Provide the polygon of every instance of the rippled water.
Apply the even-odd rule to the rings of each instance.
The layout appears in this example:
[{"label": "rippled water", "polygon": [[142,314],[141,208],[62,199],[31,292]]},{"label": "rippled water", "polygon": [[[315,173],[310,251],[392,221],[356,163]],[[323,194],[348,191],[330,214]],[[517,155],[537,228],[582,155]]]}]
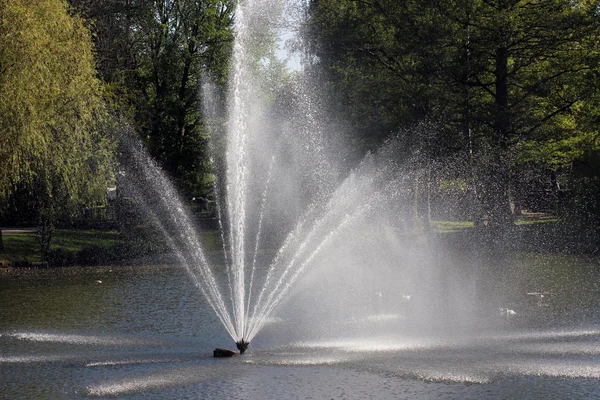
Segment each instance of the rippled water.
[{"label": "rippled water", "polygon": [[[311,301],[292,301],[274,315],[244,356],[230,359],[213,359],[212,348],[233,346],[233,342],[180,268],[173,266],[67,269],[17,272],[0,276],[0,399],[110,398],[147,399],[305,399],[344,398],[348,399],[481,398],[532,399],[600,398],[600,319],[599,260],[559,256],[521,255],[505,266],[504,281],[489,279],[478,284],[485,298],[495,298],[519,312],[509,317],[482,306],[477,317],[481,326],[470,324],[468,329],[432,330],[427,333],[410,329],[412,316],[403,309],[374,312],[362,317],[342,315],[324,331],[305,326],[300,315]],[[557,293],[542,306],[525,292],[535,285]],[[489,264],[477,270],[495,270]]]}]

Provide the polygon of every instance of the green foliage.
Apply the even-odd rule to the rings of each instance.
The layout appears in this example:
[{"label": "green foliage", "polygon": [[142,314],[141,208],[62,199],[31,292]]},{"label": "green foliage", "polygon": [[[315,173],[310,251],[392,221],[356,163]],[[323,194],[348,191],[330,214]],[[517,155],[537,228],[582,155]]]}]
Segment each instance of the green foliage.
[{"label": "green foliage", "polygon": [[[342,118],[355,128],[366,146],[394,132],[402,132],[415,150],[432,158],[462,155],[471,171],[456,171],[456,178],[467,181],[482,202],[482,211],[495,225],[509,223],[512,185],[528,182],[519,176],[526,169],[544,174],[547,181],[551,180],[550,173],[591,155],[598,137],[598,48],[600,37],[597,1],[546,0],[536,1],[481,1],[461,0],[450,2],[429,1],[355,0],[314,0],[309,2],[309,29],[313,56],[311,68],[324,76],[328,93]],[[438,121],[445,126],[435,138],[425,138],[402,127],[424,118]]]},{"label": "green foliage", "polygon": [[[35,199],[40,218],[40,224],[48,227],[50,234],[55,218],[70,213],[79,206],[104,201],[106,188],[112,177],[112,143],[103,130],[108,122],[101,96],[101,85],[96,76],[93,47],[90,35],[81,18],[69,14],[66,2],[61,0],[44,0],[34,1],[16,0],[0,4],[0,131],[0,200],[5,200],[17,190],[26,192]],[[42,245],[47,250],[51,236],[46,236]]]},{"label": "green foliage", "polygon": [[361,2],[350,0],[334,1],[312,1],[309,11],[310,19],[309,25],[314,59],[313,69],[317,69],[326,82],[325,91],[330,96],[334,114],[339,115],[358,131],[364,146],[368,148],[379,143],[390,134],[397,131],[402,124],[411,124],[417,121],[425,114],[428,102],[433,93],[428,91],[425,73],[419,74],[425,67],[414,50],[419,44],[417,33],[413,28],[421,25],[405,18],[418,9],[418,3],[410,1],[399,3],[388,1],[376,2]]},{"label": "green foliage", "polygon": [[100,0],[92,2],[81,0],[70,0],[92,19],[99,59],[99,73],[109,87],[115,108],[132,124],[146,144],[151,154],[174,179],[187,198],[206,193],[205,175],[209,173],[211,167],[207,160],[206,151],[208,132],[206,121],[201,118],[202,105],[201,86],[206,79],[214,82],[223,90],[227,75],[233,37],[233,0],[210,0],[206,1],[184,0]]}]

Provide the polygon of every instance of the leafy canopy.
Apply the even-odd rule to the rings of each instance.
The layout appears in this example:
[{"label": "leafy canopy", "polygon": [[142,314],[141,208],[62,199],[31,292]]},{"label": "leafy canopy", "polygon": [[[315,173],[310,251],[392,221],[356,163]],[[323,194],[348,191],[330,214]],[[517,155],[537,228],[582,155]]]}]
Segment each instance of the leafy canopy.
[{"label": "leafy canopy", "polygon": [[0,200],[5,199],[18,190],[25,191],[37,199],[40,208],[60,206],[65,209],[78,205],[102,200],[111,175],[112,143],[103,133],[102,128],[107,120],[101,96],[101,85],[96,76],[93,47],[90,35],[81,18],[69,14],[67,3],[62,0],[15,0],[0,3]]}]

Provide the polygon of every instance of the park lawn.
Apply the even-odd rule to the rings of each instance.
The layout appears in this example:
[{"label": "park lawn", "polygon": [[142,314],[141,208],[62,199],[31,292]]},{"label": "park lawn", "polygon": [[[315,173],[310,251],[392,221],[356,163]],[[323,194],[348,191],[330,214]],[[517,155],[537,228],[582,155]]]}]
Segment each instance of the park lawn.
[{"label": "park lawn", "polygon": [[558,218],[549,218],[545,219],[525,219],[517,220],[514,225],[527,225],[544,224],[548,223],[549,224],[556,223],[560,221]]},{"label": "park lawn", "polygon": [[[128,241],[117,231],[110,231],[85,229],[59,229],[54,232],[51,250],[63,255],[68,254],[75,255],[83,251],[88,256],[92,253],[101,255],[110,254],[115,249],[123,250],[123,244]],[[27,233],[9,234],[3,233],[4,251],[0,252],[0,265],[12,265],[20,263],[35,264],[42,263],[41,252],[37,233]],[[215,231],[202,231],[199,235],[206,251],[219,251],[222,247],[220,233]],[[139,247],[140,241],[148,244],[152,236],[140,235],[133,243],[134,248]],[[165,251],[164,246],[158,246],[158,253]],[[135,257],[135,250],[130,256]],[[124,249],[131,250],[129,245]],[[101,251],[106,248],[106,252]]]},{"label": "park lawn", "polygon": [[[76,252],[88,247],[103,247],[107,248],[115,245],[119,243],[119,233],[115,231],[87,230],[69,229],[60,229],[55,231],[51,247],[53,249],[61,249],[71,252]],[[10,264],[18,262],[38,263],[42,261],[40,247],[38,237],[36,233],[19,233],[17,234],[3,234],[4,251],[0,253],[0,262],[6,261]]]},{"label": "park lawn", "polygon": [[100,247],[107,248],[117,245],[120,241],[120,235],[118,231],[114,230],[109,231],[97,230],[62,229],[60,230],[56,230],[51,246],[53,249],[60,248],[70,251],[78,251],[88,247]]},{"label": "park lawn", "polygon": [[[470,221],[460,221],[440,220],[431,221],[432,226],[435,232],[440,233],[451,233],[458,232],[462,231],[466,229],[474,228],[474,222]],[[525,225],[548,224],[552,224],[560,221],[556,218],[534,219],[522,219],[517,219],[513,224],[517,226]]]},{"label": "park lawn", "polygon": [[41,262],[41,253],[38,238],[36,233],[21,233],[17,234],[3,234],[3,238],[4,250],[0,254],[0,262],[4,264],[8,263],[25,262],[36,263]]},{"label": "park lawn", "polygon": [[470,221],[461,221],[439,220],[431,221],[431,225],[434,231],[440,233],[450,233],[462,231],[462,230],[474,227],[474,222]]},{"label": "park lawn", "polygon": [[[84,249],[101,248],[109,249],[122,243],[122,237],[118,231],[109,231],[84,229],[57,229],[54,234],[51,250],[60,250],[74,254]],[[0,252],[0,265],[8,265],[16,263],[42,263],[41,254],[37,233],[19,233],[17,234],[3,234],[4,251]],[[474,223],[470,221],[460,221],[438,220],[432,222],[433,231],[445,234],[456,233],[474,228]],[[201,232],[201,240],[206,251],[217,251],[222,248],[220,232]],[[552,225],[558,221],[557,219],[524,219],[515,221],[515,225],[524,227],[536,225],[540,227]]]}]

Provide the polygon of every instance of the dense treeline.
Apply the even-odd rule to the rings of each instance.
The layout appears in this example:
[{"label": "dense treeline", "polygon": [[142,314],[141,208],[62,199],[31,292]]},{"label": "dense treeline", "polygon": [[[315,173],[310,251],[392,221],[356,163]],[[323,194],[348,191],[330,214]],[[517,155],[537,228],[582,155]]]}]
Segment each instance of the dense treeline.
[{"label": "dense treeline", "polygon": [[[399,131],[408,136],[406,142],[433,162],[452,157],[463,160],[463,168],[457,169],[455,178],[467,183],[465,187],[473,219],[479,222],[485,215],[490,226],[506,226],[528,192],[543,190],[553,192],[558,199],[560,189],[569,188],[568,205],[598,222],[600,186],[600,143],[598,127],[599,108],[598,99],[600,11],[597,1],[543,0],[469,0],[449,1],[427,0],[311,0],[307,27],[312,69],[324,78],[324,85],[339,116],[358,130],[366,145]],[[404,125],[424,120],[435,121],[439,126],[434,135],[420,135],[422,130],[401,130]]]},{"label": "dense treeline", "polygon": [[98,72],[110,92],[115,107],[142,137],[151,153],[175,181],[186,197],[201,195],[207,191],[207,175],[210,171],[206,149],[207,127],[201,117],[201,85],[204,78],[223,87],[226,80],[233,36],[233,0],[227,0],[68,0],[73,6],[88,18],[94,36],[98,58]]},{"label": "dense treeline", "polygon": [[17,0],[0,3],[0,178],[0,215],[3,221],[37,223],[44,255],[48,252],[55,223],[70,218],[83,208],[105,204],[107,188],[117,184],[119,131],[132,130],[142,138],[151,153],[175,181],[185,196],[204,194],[210,184],[208,174],[211,170],[206,153],[207,128],[201,117],[200,87],[204,78],[221,88],[225,85],[232,42],[233,1],[149,0]]},{"label": "dense treeline", "polygon": [[[415,174],[415,202],[431,201],[430,190],[453,192],[466,205],[463,217],[494,227],[507,227],[521,208],[569,213],[567,218],[587,227],[600,227],[600,85],[600,6],[596,0],[309,0],[306,4],[302,43],[304,67],[287,74],[275,58],[276,39],[266,40],[252,62],[271,73],[264,83],[266,96],[274,100],[274,107],[287,107],[286,91],[292,91],[293,79],[319,77],[320,101],[327,102],[337,126],[345,126],[358,152],[374,148],[391,135],[401,135],[421,172]],[[202,83],[210,81],[212,90],[225,91],[233,43],[234,0],[15,0],[0,3],[0,216],[4,220],[35,219],[40,227],[42,248],[48,251],[55,221],[76,213],[81,207],[103,204],[107,187],[116,185],[118,158],[118,125],[126,125],[140,136],[153,156],[175,182],[184,197],[203,196],[210,190],[212,166],[207,155],[208,123],[203,115]],[[415,206],[427,225],[429,203]]]}]

